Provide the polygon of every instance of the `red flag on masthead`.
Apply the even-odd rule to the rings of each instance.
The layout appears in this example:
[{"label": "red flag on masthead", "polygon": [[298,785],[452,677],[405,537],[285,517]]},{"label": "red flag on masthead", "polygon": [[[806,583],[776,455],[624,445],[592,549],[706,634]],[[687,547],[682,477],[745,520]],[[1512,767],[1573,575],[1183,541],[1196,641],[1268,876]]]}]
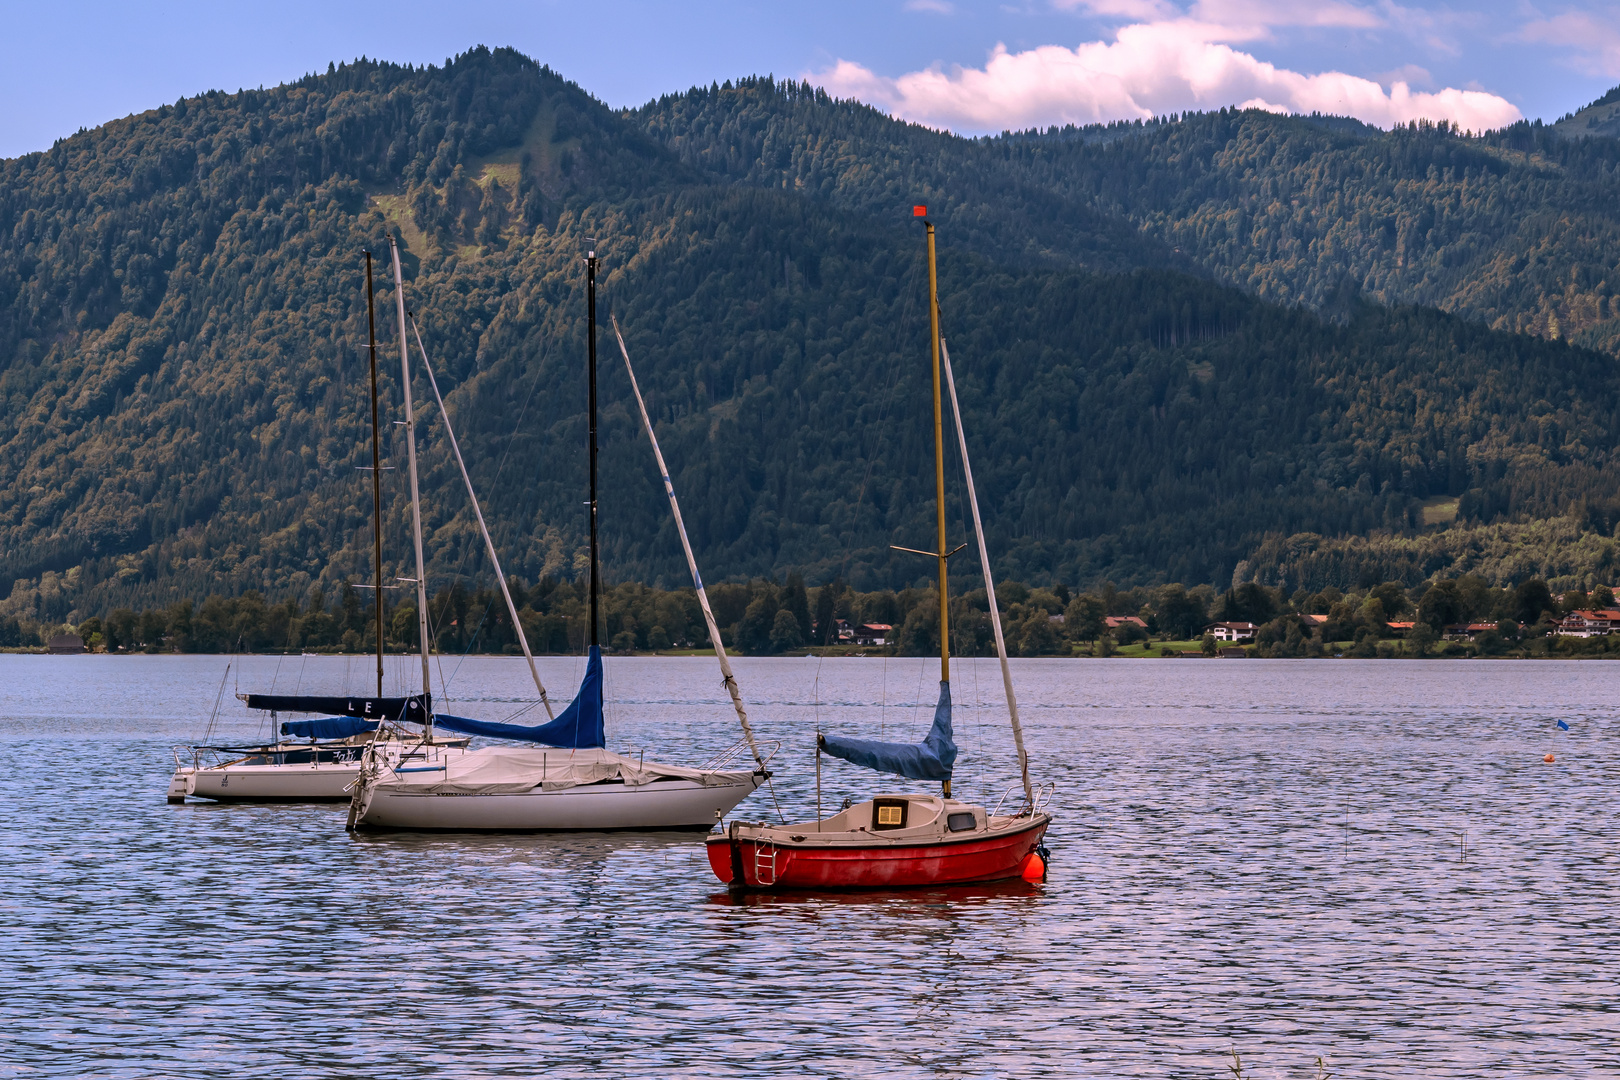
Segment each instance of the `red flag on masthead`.
[{"label": "red flag on masthead", "polygon": [[924,205],[914,205],[913,210],[913,217],[927,217],[927,207]]}]

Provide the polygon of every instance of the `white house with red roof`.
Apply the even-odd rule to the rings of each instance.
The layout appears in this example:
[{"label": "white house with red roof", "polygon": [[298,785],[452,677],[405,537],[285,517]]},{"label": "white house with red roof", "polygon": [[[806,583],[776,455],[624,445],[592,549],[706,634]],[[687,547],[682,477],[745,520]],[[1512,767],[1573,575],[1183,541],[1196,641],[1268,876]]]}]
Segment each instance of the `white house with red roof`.
[{"label": "white house with red roof", "polygon": [[1598,636],[1606,636],[1620,628],[1620,610],[1608,609],[1598,610],[1576,610],[1569,613],[1561,620],[1554,634],[1565,636],[1586,638]]}]

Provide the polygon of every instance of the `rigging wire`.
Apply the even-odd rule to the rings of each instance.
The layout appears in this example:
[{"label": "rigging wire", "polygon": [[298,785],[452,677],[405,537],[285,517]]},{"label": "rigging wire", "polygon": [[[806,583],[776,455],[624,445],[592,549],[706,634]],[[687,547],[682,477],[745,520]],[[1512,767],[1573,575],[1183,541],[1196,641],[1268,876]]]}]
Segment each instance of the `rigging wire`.
[{"label": "rigging wire", "polygon": [[228,663],[222,678],[211,715],[202,740],[203,744],[211,744],[218,716],[226,682],[232,669],[232,664]]},{"label": "rigging wire", "polygon": [[[540,356],[535,365],[534,373],[529,388],[512,429],[504,440],[505,444],[494,475],[491,481],[491,488],[496,490],[499,478],[522,430],[525,418],[536,392],[544,370],[545,361],[550,351],[551,340],[549,336],[543,340]],[[451,577],[452,586],[471,576],[467,573],[476,545],[469,541],[463,548],[461,556]],[[447,701],[451,700],[449,696],[449,686],[459,672],[460,666],[472,649],[470,644],[446,681],[443,673],[441,656],[438,664],[441,690]],[[479,622],[478,631],[482,628],[494,601],[492,597]],[[438,415],[438,421],[449,431],[442,407]],[[450,518],[452,523],[467,512],[461,508]],[[426,368],[427,363],[425,351],[419,348],[418,352]],[[433,632],[436,641],[438,632],[436,628]],[[430,619],[432,614],[430,602],[429,609]],[[518,632],[514,626],[514,635]],[[478,635],[475,629],[474,638]]]}]

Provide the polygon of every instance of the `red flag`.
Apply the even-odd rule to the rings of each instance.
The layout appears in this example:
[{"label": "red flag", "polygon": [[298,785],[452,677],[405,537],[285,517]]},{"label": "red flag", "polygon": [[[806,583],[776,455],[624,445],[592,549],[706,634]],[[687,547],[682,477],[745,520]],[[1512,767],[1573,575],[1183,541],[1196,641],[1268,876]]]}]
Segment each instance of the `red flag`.
[{"label": "red flag", "polygon": [[914,217],[926,217],[927,213],[927,207],[923,205],[915,205],[913,208],[913,213]]}]

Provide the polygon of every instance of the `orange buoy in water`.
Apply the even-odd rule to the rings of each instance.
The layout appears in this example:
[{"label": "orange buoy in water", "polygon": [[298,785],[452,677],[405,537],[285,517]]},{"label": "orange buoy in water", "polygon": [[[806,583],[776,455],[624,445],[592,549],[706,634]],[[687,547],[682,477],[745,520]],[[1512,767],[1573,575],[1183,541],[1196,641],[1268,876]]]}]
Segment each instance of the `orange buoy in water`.
[{"label": "orange buoy in water", "polygon": [[1543,761],[1547,763],[1552,763],[1556,760],[1554,754],[1549,753],[1544,756]]},{"label": "orange buoy in water", "polygon": [[1033,883],[1040,883],[1044,881],[1046,873],[1046,869],[1044,861],[1039,853],[1035,851],[1031,851],[1022,864],[1021,875],[1026,882]]}]

